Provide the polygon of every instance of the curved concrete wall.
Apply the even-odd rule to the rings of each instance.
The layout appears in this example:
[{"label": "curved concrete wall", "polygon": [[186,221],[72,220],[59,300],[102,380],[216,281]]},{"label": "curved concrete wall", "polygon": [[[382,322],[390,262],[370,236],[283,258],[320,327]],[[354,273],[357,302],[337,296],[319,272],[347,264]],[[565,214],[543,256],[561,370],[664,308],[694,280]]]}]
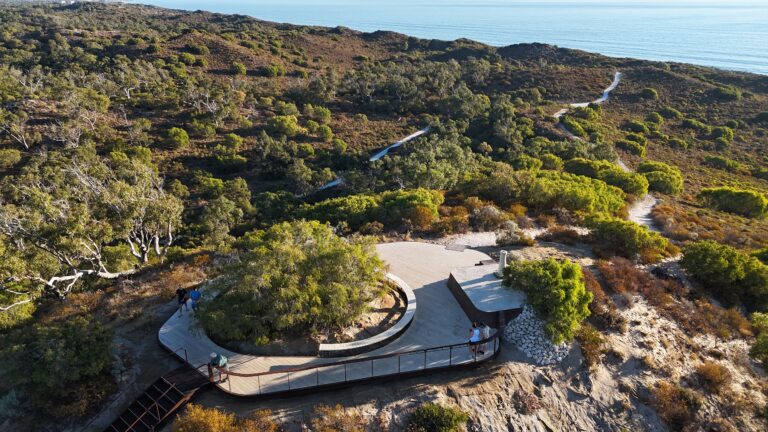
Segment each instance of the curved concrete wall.
[{"label": "curved concrete wall", "polygon": [[319,357],[342,357],[355,355],[370,351],[384,346],[398,337],[409,327],[415,315],[417,303],[415,295],[412,289],[401,279],[393,274],[389,273],[385,276],[395,283],[399,294],[406,304],[406,310],[403,315],[396,324],[385,331],[372,337],[366,339],[344,343],[328,344],[321,344],[318,353]]}]

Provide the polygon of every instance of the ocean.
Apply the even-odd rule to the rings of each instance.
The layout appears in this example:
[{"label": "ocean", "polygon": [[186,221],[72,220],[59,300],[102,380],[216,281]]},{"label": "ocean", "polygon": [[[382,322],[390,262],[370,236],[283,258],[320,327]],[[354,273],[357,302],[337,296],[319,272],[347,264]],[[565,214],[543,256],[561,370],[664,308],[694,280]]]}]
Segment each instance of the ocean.
[{"label": "ocean", "polygon": [[653,0],[606,1],[596,0],[549,1],[487,0],[391,0],[387,1],[347,0],[267,0],[261,1],[143,0],[148,4],[177,9],[243,14],[269,21],[334,27],[343,26],[362,31],[388,30],[423,38],[450,40],[466,38],[497,46],[519,43],[539,42],[600,53],[609,56],[682,62],[768,75],[768,0],[672,0],[664,2]]}]

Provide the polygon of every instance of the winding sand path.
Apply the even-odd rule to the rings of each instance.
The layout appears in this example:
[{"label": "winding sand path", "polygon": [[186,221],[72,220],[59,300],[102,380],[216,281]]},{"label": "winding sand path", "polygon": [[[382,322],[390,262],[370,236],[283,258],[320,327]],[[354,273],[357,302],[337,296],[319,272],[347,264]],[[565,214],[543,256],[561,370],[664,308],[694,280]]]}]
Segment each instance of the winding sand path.
[{"label": "winding sand path", "polygon": [[[659,200],[650,194],[647,194],[642,197],[631,204],[628,210],[628,218],[632,221],[644,226],[653,231],[660,232],[651,215],[653,208],[658,204]],[[602,96],[594,101],[588,102],[573,103],[569,104],[569,108],[564,108],[556,112],[553,116],[558,120],[570,111],[570,108],[585,107],[592,103],[597,104],[602,104],[608,100],[612,91],[618,86],[623,73],[616,71],[612,83],[603,92]],[[582,141],[583,140],[569,131],[563,124],[559,124],[559,127],[568,134],[569,138]],[[620,157],[615,163],[626,172],[631,172],[631,170]]]}]

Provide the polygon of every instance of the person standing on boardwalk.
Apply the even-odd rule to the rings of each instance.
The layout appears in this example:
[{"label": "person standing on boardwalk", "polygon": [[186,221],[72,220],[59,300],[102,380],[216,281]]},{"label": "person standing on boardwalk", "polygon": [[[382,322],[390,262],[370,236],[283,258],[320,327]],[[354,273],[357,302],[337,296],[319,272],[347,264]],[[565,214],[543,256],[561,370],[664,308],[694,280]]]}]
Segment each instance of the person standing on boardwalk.
[{"label": "person standing on boardwalk", "polygon": [[470,353],[474,355],[477,353],[478,344],[481,339],[481,333],[477,323],[473,321],[471,329],[470,327],[469,339]]},{"label": "person standing on boardwalk", "polygon": [[193,312],[195,312],[198,305],[198,304],[201,300],[202,295],[197,286],[193,286],[189,295],[189,296],[191,304],[191,308]]},{"label": "person standing on boardwalk", "polygon": [[[481,340],[486,341],[490,338],[490,333],[491,329],[490,326],[484,323],[481,327]],[[479,351],[480,354],[485,354],[485,351],[487,347],[487,342],[483,342],[480,346]]]},{"label": "person standing on boardwalk", "polygon": [[189,298],[187,290],[181,287],[179,287],[176,291],[177,302],[178,302],[179,315],[180,317],[183,313],[182,307],[183,308],[188,310],[186,304]]},{"label": "person standing on boardwalk", "polygon": [[[221,354],[214,352],[210,353],[210,360],[208,366],[209,379],[212,383],[214,379],[214,369],[218,370],[219,374],[219,382],[223,383],[228,379],[229,371],[228,362],[228,358]],[[222,379],[222,372],[226,372],[226,376]]]}]

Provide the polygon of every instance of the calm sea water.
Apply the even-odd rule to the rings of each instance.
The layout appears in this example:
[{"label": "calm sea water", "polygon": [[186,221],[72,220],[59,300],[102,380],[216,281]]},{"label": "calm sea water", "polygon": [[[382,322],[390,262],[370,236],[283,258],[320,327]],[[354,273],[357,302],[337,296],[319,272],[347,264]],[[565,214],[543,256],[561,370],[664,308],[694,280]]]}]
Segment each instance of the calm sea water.
[{"label": "calm sea water", "polygon": [[169,8],[243,14],[270,21],[335,27],[340,25],[363,31],[389,30],[419,37],[449,40],[467,38],[498,46],[527,42],[541,42],[614,56],[685,62],[728,69],[768,74],[768,0],[672,0],[664,2],[635,0],[623,1],[577,0],[565,1],[475,0],[397,0],[379,1],[357,0],[265,0],[261,1],[139,0],[152,4]]}]

